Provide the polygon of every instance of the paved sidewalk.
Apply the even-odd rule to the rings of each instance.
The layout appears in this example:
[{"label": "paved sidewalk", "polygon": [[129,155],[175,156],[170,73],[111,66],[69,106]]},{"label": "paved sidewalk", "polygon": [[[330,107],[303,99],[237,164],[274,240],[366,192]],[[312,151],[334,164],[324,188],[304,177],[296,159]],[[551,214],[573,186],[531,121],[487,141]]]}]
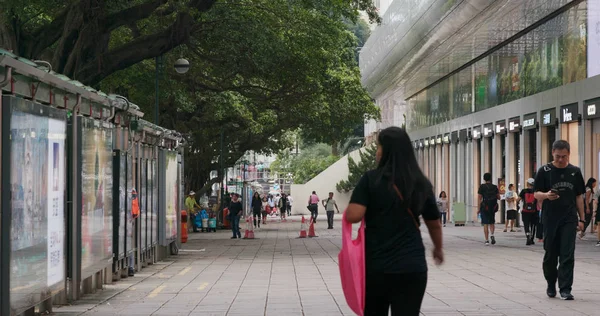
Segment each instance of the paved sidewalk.
[{"label": "paved sidewalk", "polygon": [[[244,315],[354,315],[347,306],[341,289],[337,265],[337,254],[341,245],[339,221],[335,230],[326,230],[325,218],[320,216],[317,230],[318,238],[296,239],[300,225],[298,217],[293,217],[291,222],[279,223],[274,219],[255,232],[257,240],[230,240],[231,231],[192,234],[179,255],[145,269],[134,277],[116,283],[97,294],[88,296],[74,305],[55,309],[57,315]],[[422,315],[600,315],[600,249],[593,246],[595,240],[578,241],[573,303],[545,297],[545,283],[541,271],[542,250],[539,244],[527,247],[522,233],[496,233],[498,245],[486,247],[482,244],[482,229],[478,227],[445,227],[444,231],[447,263],[440,267],[430,266],[428,289],[422,308]],[[427,246],[431,245],[425,229],[424,236]]]}]

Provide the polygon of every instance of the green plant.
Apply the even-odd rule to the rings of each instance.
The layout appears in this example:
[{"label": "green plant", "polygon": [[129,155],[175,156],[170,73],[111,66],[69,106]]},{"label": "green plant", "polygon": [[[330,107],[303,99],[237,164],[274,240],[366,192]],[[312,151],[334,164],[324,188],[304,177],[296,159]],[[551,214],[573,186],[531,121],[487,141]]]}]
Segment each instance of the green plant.
[{"label": "green plant", "polygon": [[365,148],[366,149],[359,151],[360,159],[361,160],[355,161],[352,157],[348,156],[348,161],[349,175],[347,180],[343,180],[336,184],[336,188],[339,193],[348,192],[354,189],[360,179],[364,174],[366,172],[375,168],[376,168],[376,155],[377,147],[373,145]]}]

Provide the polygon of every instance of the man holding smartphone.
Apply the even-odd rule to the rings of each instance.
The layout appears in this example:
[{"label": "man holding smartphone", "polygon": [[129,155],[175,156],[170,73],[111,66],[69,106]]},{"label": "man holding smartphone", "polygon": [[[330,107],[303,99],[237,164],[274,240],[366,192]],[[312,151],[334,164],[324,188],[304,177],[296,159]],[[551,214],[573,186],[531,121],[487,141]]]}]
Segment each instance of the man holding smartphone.
[{"label": "man holding smartphone", "polygon": [[575,299],[571,293],[573,279],[575,242],[577,229],[583,229],[584,221],[584,202],[582,196],[585,192],[585,183],[580,168],[569,164],[570,144],[564,140],[556,140],[552,146],[553,162],[541,167],[537,173],[534,184],[535,198],[539,201],[543,201],[543,211],[544,247],[545,253],[543,261],[543,272],[548,285],[546,294],[550,297],[556,297],[556,285],[557,279],[561,298],[566,301]]}]

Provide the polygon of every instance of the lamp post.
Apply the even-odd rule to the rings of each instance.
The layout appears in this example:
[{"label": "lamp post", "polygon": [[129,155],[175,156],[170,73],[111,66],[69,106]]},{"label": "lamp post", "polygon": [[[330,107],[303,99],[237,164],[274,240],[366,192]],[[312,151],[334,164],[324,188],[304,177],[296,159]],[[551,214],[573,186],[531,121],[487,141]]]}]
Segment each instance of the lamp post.
[{"label": "lamp post", "polygon": [[[163,55],[155,57],[155,107],[154,120],[156,125],[159,125],[159,88],[160,70],[163,65]],[[182,74],[186,73],[190,67],[189,61],[185,59],[181,58],[175,62],[174,67],[177,73]]]}]

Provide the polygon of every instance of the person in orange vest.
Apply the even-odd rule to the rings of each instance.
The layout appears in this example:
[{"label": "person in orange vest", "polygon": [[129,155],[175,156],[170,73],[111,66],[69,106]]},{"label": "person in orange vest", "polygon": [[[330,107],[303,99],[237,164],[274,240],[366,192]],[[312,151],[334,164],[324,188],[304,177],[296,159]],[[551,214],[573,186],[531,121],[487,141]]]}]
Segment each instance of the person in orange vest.
[{"label": "person in orange vest", "polygon": [[[131,219],[135,224],[135,219],[139,217],[140,212],[139,203],[137,192],[134,187],[131,192],[131,202],[132,200],[131,210],[132,214],[131,215]],[[134,276],[134,254],[133,251],[129,259],[128,277],[129,276],[131,277]]]}]

